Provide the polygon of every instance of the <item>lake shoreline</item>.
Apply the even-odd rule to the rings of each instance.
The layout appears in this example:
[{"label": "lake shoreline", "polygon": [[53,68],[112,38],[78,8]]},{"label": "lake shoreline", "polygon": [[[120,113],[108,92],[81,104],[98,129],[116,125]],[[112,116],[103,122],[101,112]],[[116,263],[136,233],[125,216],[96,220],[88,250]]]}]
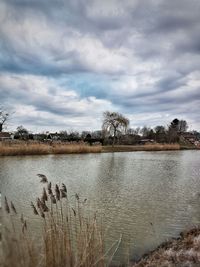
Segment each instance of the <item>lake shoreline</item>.
[{"label": "lake shoreline", "polygon": [[153,267],[158,266],[162,267],[163,266],[167,267],[168,266],[172,267],[179,266],[192,266],[190,267],[200,266],[200,226],[191,229],[187,231],[184,231],[180,233],[179,237],[170,239],[170,240],[159,245],[156,249],[145,254],[136,262],[132,262],[132,267],[146,267],[144,266]]},{"label": "lake shoreline", "polygon": [[178,144],[147,144],[145,145],[122,145],[108,146],[104,146],[102,147],[102,151],[103,153],[110,152],[129,152],[146,151],[160,151],[177,150],[181,150],[181,146]]},{"label": "lake shoreline", "polygon": [[10,143],[8,144],[0,143],[0,156],[15,156],[36,155],[40,155],[63,154],[75,154],[98,153],[102,153],[125,152],[149,151],[164,151],[187,150],[199,150],[195,147],[190,147],[182,146],[178,144],[157,144],[135,145],[119,145],[111,146],[91,145],[83,143],[79,144],[65,144],[67,143],[59,144],[31,143],[23,143],[15,144]]},{"label": "lake shoreline", "polygon": [[15,156],[36,155],[41,155],[62,154],[72,154],[93,153],[100,153],[103,147],[99,145],[91,146],[87,144],[83,143],[74,143],[70,144],[62,143],[61,144],[57,143],[35,143],[23,142],[25,143],[19,142],[21,143],[1,143],[0,146],[0,156]]}]

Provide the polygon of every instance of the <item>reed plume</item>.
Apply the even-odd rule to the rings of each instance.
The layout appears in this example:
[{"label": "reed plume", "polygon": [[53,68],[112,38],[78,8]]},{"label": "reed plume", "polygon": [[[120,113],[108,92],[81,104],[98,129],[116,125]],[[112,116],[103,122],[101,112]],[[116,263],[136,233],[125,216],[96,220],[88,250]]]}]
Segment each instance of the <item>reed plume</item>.
[{"label": "reed plume", "polygon": [[40,212],[41,213],[50,211],[49,210],[49,209],[46,204],[45,201],[41,200],[43,199],[37,198],[37,206]]},{"label": "reed plume", "polygon": [[55,192],[56,198],[59,202],[60,198],[60,190],[58,185],[56,183],[55,188]]},{"label": "reed plume", "polygon": [[56,201],[55,195],[54,197],[53,193],[50,197],[51,198],[51,202],[54,204],[58,203]]},{"label": "reed plume", "polygon": [[67,193],[62,189],[60,189],[60,194],[61,198],[67,198]]},{"label": "reed plume", "polygon": [[48,193],[49,195],[53,194],[52,190],[52,186],[51,182],[49,182],[47,187]]},{"label": "reed plume", "polygon": [[40,182],[43,183],[47,183],[48,182],[47,177],[43,174],[37,174],[37,176],[41,178]]},{"label": "reed plume", "polygon": [[[36,208],[33,203],[34,202],[31,202],[31,206],[33,210],[34,214],[35,215],[39,215],[39,214]],[[23,216],[22,218],[22,222],[25,222],[23,220]]]},{"label": "reed plume", "polygon": [[15,207],[12,201],[11,202],[11,208],[14,213],[17,214],[16,208]]},{"label": "reed plume", "polygon": [[63,182],[62,185],[62,189],[66,194],[67,192],[67,188],[65,184]]},{"label": "reed plume", "polygon": [[[85,203],[86,199],[82,201],[78,194],[73,195],[75,202],[72,206],[67,196],[67,189],[66,185],[62,184],[60,189],[56,183],[55,188],[55,197],[52,193],[52,186],[50,182],[42,190],[42,198],[38,197],[35,203],[31,202],[30,205],[33,211],[33,214],[37,216],[36,222],[42,226],[40,233],[40,241],[36,242],[33,240],[30,226],[28,227],[27,222],[24,218],[23,214],[14,216],[14,218],[18,218],[21,226],[21,231],[17,232],[13,227],[13,232],[9,231],[6,240],[6,248],[3,267],[37,267],[35,266],[45,267],[105,267],[106,263],[104,255],[102,232],[98,227],[96,217],[87,217],[90,215],[84,212],[81,205]],[[16,210],[14,205],[11,201],[10,208],[6,197],[5,200],[5,209],[9,214],[11,209]],[[46,183],[48,180],[46,176],[38,175]],[[48,198],[46,190],[50,193]]]},{"label": "reed plume", "polygon": [[79,202],[79,196],[76,192],[75,197]]}]

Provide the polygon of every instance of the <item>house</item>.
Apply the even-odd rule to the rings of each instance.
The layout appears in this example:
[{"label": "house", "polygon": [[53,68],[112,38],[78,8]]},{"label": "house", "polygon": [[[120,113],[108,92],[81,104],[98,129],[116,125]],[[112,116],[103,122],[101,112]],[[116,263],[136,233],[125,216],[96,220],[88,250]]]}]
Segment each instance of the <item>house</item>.
[{"label": "house", "polygon": [[7,140],[11,140],[12,138],[11,134],[8,132],[0,132],[0,141]]},{"label": "house", "polygon": [[156,143],[155,140],[151,139],[142,139],[140,140],[139,140],[138,144],[145,145],[145,144],[149,144]]},{"label": "house", "polygon": [[190,143],[196,146],[199,146],[200,141],[198,137],[199,136],[193,135],[195,134],[188,132],[184,132],[186,133],[182,133],[181,135],[184,139],[185,140]]}]

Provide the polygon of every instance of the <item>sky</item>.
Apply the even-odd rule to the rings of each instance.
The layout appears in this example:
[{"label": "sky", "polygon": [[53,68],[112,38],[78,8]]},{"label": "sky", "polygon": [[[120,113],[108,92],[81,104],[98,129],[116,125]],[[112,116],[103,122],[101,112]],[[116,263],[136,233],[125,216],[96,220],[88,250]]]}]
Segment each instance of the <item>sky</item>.
[{"label": "sky", "polygon": [[175,118],[187,120],[190,129],[200,130],[200,4],[200,0],[62,0],[0,0],[0,105],[6,108],[11,114],[7,129],[15,130],[17,126],[21,125],[34,132],[46,131],[75,130],[96,130],[101,129],[103,111],[114,111],[124,114],[130,121],[130,127],[146,126],[167,125]]}]

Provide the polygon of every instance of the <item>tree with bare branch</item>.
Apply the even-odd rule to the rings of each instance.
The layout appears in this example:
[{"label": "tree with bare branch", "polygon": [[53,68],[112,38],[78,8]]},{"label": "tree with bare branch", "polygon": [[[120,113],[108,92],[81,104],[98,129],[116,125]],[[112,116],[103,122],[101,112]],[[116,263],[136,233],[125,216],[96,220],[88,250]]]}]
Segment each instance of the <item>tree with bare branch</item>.
[{"label": "tree with bare branch", "polygon": [[126,133],[127,128],[129,124],[129,120],[121,114],[117,112],[111,112],[107,111],[103,113],[103,120],[102,129],[103,131],[109,133],[112,137],[113,135],[113,144],[114,146],[117,136],[117,135],[121,134]]},{"label": "tree with bare branch", "polygon": [[2,132],[4,127],[5,127],[7,121],[9,116],[9,114],[4,108],[0,107],[0,132]]}]

